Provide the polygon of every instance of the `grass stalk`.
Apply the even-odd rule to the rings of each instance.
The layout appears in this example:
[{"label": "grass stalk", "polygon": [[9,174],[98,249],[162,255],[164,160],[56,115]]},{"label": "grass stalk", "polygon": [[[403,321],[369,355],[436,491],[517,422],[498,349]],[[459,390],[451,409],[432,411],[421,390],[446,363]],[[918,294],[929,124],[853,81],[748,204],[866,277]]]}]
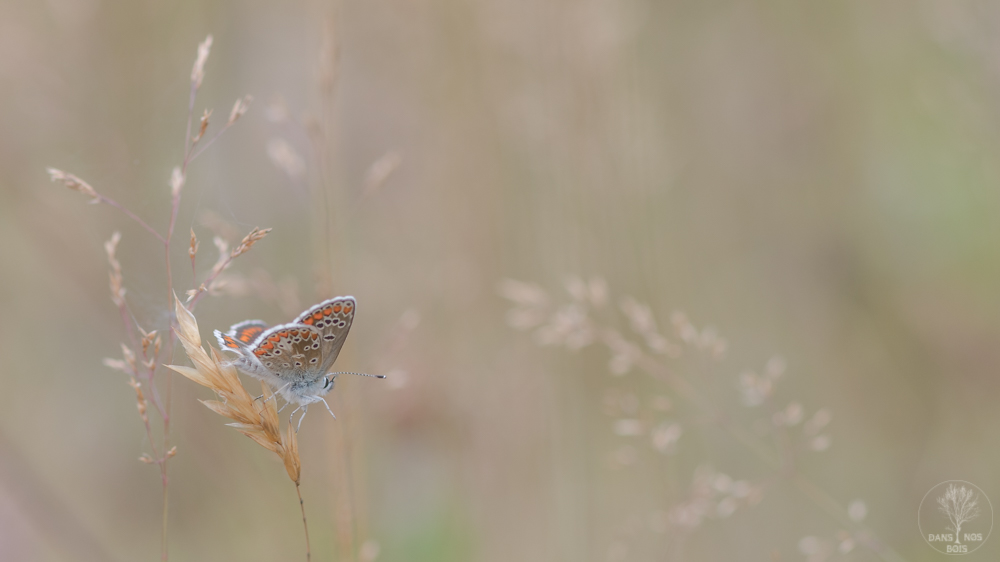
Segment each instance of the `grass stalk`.
[{"label": "grass stalk", "polygon": [[[121,266],[115,255],[120,236],[116,232],[105,246],[111,268],[110,274],[112,299],[118,307],[130,346],[123,345],[123,360],[106,359],[104,363],[129,375],[130,384],[136,392],[137,406],[144,425],[152,456],[144,454],[139,459],[148,464],[157,464],[160,471],[162,491],[161,534],[161,561],[166,562],[169,557],[169,488],[168,461],[176,452],[176,447],[171,447],[171,432],[172,372],[168,370],[165,375],[163,399],[156,381],[157,366],[161,364],[161,339],[154,331],[147,333],[134,318],[128,306],[122,281]],[[182,165],[174,168],[170,179],[171,199],[169,218],[165,236],[116,200],[99,193],[85,181],[76,176],[54,168],[47,169],[51,179],[90,198],[92,203],[104,203],[117,209],[152,235],[162,244],[166,276],[167,310],[174,304],[175,294],[171,259],[172,241],[179,214],[182,191],[185,182],[188,165],[246,112],[250,101],[249,95],[237,100],[224,127],[207,143],[198,146],[206,131],[211,111],[206,111],[202,118],[199,133],[195,138],[191,135],[196,97],[204,76],[204,66],[210,51],[213,38],[209,35],[198,47],[198,54],[192,70]],[[237,256],[248,249],[268,232],[256,230],[220,265],[215,267],[202,287],[208,290],[219,274]],[[146,409],[147,401],[142,386],[147,387],[150,400],[162,421],[162,436],[158,447]],[[172,361],[174,345],[178,331],[171,329],[163,351],[168,363]],[[193,272],[197,247],[192,228],[192,245],[190,251]],[[137,329],[143,336],[141,343],[136,333]]]},{"label": "grass stalk", "polygon": [[304,529],[306,552],[306,558],[307,562],[311,562],[311,550],[307,519],[304,507],[304,501],[301,492],[299,482],[295,482],[296,491],[298,496]]}]

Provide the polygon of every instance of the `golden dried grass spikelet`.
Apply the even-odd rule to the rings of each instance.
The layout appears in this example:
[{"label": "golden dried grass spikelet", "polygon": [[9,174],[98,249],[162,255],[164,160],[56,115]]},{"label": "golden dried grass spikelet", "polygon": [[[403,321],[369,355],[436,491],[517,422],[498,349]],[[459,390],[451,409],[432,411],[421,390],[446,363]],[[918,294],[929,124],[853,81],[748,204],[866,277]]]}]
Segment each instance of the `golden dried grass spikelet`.
[{"label": "golden dried grass spikelet", "polygon": [[236,368],[222,362],[222,358],[213,347],[210,354],[201,346],[201,338],[195,317],[175,295],[175,311],[177,322],[177,336],[195,368],[173,365],[167,366],[193,381],[214,391],[220,400],[199,400],[208,408],[220,415],[233,420],[229,425],[281,458],[290,478],[298,485],[300,473],[300,463],[295,432],[290,428],[283,436],[280,430],[276,404],[271,389],[262,382],[263,400],[255,400],[240,382]]},{"label": "golden dried grass spikelet", "polygon": [[243,238],[239,246],[232,252],[231,257],[234,258],[239,256],[247,251],[257,242],[262,239],[272,230],[271,228],[259,229],[259,227],[255,227],[252,231]]},{"label": "golden dried grass spikelet", "polygon": [[157,337],[157,331],[155,330],[148,332],[148,333],[140,327],[138,328],[142,335],[141,345],[144,356],[148,354],[149,348],[154,342]]},{"label": "golden dried grass spikelet", "polygon": [[213,294],[220,282],[219,275],[229,267],[233,260],[251,249],[255,243],[261,240],[270,232],[272,228],[261,229],[256,227],[244,237],[238,247],[230,251],[228,243],[219,236],[214,237],[214,242],[219,252],[219,257],[205,281],[196,289],[187,291],[187,302],[194,302],[203,294],[208,292]]},{"label": "golden dried grass spikelet", "polygon": [[207,291],[207,289],[204,284],[201,284],[198,289],[193,289],[186,291],[186,302],[190,303],[192,300],[202,292]]},{"label": "golden dried grass spikelet", "polygon": [[192,138],[192,143],[196,143],[203,138],[209,124],[209,119],[211,115],[212,110],[205,109],[200,119],[200,125],[198,134]]},{"label": "golden dried grass spikelet", "polygon": [[286,450],[283,459],[286,470],[291,480],[298,483],[300,479],[301,466],[300,459],[298,452],[297,435],[290,423],[286,428]]},{"label": "golden dried grass spikelet", "polygon": [[140,383],[133,377],[131,377],[129,383],[129,384],[134,390],[136,394],[137,404],[137,409],[142,419],[146,423],[148,423],[147,410],[147,403]]},{"label": "golden dried grass spikelet", "polygon": [[52,181],[57,181],[69,188],[77,191],[92,198],[91,204],[100,202],[100,196],[92,186],[75,175],[50,167],[47,171]]},{"label": "golden dried grass spikelet", "polygon": [[191,227],[190,234],[190,243],[188,253],[193,265],[200,244],[192,228]]}]

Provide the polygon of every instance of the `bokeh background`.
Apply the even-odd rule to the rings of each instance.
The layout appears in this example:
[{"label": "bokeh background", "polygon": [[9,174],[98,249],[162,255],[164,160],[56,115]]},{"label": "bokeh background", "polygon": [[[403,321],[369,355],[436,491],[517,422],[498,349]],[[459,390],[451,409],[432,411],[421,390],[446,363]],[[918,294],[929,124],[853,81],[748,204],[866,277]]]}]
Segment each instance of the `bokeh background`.
[{"label": "bokeh background", "polygon": [[[232,266],[225,292],[198,305],[203,334],[249,317],[280,323],[321,298],[353,293],[360,311],[337,368],[392,374],[387,381],[342,377],[331,397],[338,421],[316,407],[302,426],[303,486],[315,560],[623,561],[628,560],[938,560],[916,527],[923,494],[943,479],[969,480],[998,501],[1000,320],[1000,4],[977,0],[750,1],[522,0],[338,2],[6,0],[0,11],[0,560],[153,560],[160,556],[161,487],[157,470],[136,460],[150,449],[125,376],[102,365],[126,335],[108,292],[103,242],[116,230],[130,307],[141,325],[165,331],[169,323],[162,246],[119,212],[48,181],[47,165],[77,174],[163,231],[168,220],[170,171],[182,158],[190,72],[197,44],[211,32],[215,40],[195,110],[214,109],[211,137],[240,95],[254,95],[250,112],[189,166],[173,260],[179,290],[192,288],[187,231],[199,235],[198,280],[216,259],[213,235],[236,242],[255,225],[275,230]],[[177,377],[172,384],[169,541],[172,560],[300,560],[304,551],[294,489],[277,460],[197,402],[211,392]],[[527,321],[498,290],[505,278],[535,284],[547,297],[563,329],[588,324],[634,341],[638,347],[536,345],[553,333],[511,327]],[[707,408],[620,356],[643,350],[663,372],[690,382]],[[647,304],[670,354],[649,351],[620,305],[636,319]],[[764,405],[746,405],[746,382],[778,371],[788,365]],[[573,300],[578,279],[608,296],[604,309]],[[819,410],[833,415],[818,444],[803,427]],[[994,536],[973,557],[995,559],[1000,543]]]}]

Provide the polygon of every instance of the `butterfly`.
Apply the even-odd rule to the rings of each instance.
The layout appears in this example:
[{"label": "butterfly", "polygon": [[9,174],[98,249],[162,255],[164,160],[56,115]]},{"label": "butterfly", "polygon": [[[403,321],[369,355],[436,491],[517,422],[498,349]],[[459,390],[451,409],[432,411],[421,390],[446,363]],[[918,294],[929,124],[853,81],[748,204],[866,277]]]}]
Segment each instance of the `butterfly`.
[{"label": "butterfly", "polygon": [[268,328],[266,323],[259,320],[247,320],[234,325],[225,333],[214,331],[221,349],[238,355],[230,364],[247,374],[266,383],[289,403],[299,405],[292,414],[303,408],[302,420],[310,404],[323,402],[327,409],[333,415],[323,396],[332,390],[337,374],[349,374],[385,378],[385,375],[368,375],[363,373],[330,373],[330,369],[340,353],[352,324],[356,308],[356,300],[350,296],[341,296],[324,301],[311,307],[299,315],[293,322]]}]

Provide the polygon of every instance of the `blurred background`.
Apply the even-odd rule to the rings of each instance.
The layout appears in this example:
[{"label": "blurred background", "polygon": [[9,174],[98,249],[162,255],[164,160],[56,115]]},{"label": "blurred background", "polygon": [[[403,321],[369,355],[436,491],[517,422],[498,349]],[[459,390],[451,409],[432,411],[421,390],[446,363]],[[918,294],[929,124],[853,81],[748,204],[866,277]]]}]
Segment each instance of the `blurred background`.
[{"label": "blurred background", "polygon": [[[160,556],[161,490],[159,470],[136,460],[151,449],[125,375],[101,364],[119,356],[126,333],[109,293],[104,243],[116,230],[129,307],[140,325],[166,333],[169,320],[163,246],[120,212],[49,181],[47,165],[76,174],[163,232],[169,219],[171,169],[182,161],[191,69],[199,41],[215,36],[194,110],[214,109],[207,139],[221,128],[235,99],[252,94],[251,110],[189,166],[171,262],[178,292],[197,286],[217,258],[214,235],[235,243],[255,226],[275,229],[227,271],[224,283],[196,309],[203,336],[248,317],[283,323],[320,299],[349,293],[358,299],[358,316],[336,368],[390,374],[386,381],[343,376],[330,397],[337,421],[315,406],[299,434],[314,560],[557,561],[696,560],[938,560],[916,526],[923,495],[942,480],[968,480],[998,501],[1000,319],[1000,4],[978,0],[753,1],[523,0],[341,2],[10,0],[0,3],[0,384],[0,560],[153,560]],[[279,461],[197,402],[213,394],[175,375],[172,388],[168,537],[171,560],[301,560],[304,548],[297,497]],[[201,241],[194,283],[186,250],[191,228]],[[995,536],[975,556],[995,559],[1000,543]],[[187,364],[181,350],[164,362]]]}]

